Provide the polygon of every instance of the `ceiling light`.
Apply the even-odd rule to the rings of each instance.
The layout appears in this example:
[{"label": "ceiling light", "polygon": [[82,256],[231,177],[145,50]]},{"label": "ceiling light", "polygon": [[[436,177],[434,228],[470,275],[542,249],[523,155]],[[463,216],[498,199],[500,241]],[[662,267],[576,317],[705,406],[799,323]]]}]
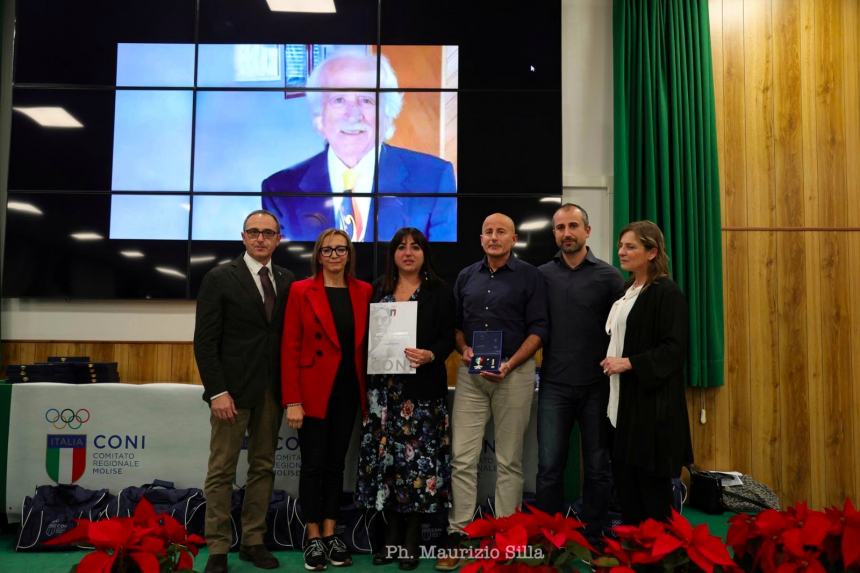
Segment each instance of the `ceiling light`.
[{"label": "ceiling light", "polygon": [[538,201],[541,203],[554,203],[561,204],[563,198],[559,197],[547,196],[549,197],[543,197]]},{"label": "ceiling light", "polygon": [[156,266],[155,269],[158,272],[170,276],[185,279],[186,275],[178,270],[168,267]]},{"label": "ceiling light", "polygon": [[309,259],[313,257],[312,253],[303,253],[299,255],[300,258]]},{"label": "ceiling light", "polygon": [[78,232],[74,233],[69,234],[73,239],[81,241],[88,241],[101,240],[105,238],[101,235],[94,232]]},{"label": "ceiling light", "polygon": [[43,127],[70,128],[83,128],[83,124],[62,107],[52,106],[50,107],[13,107],[13,109],[25,115]]},{"label": "ceiling light", "polygon": [[290,245],[286,247],[289,252],[297,252],[301,253],[306,251],[305,247],[301,245]]},{"label": "ceiling light", "polygon": [[43,215],[43,212],[39,208],[34,205],[30,203],[18,201],[9,201],[7,204],[7,209],[18,212],[23,213],[38,215]]},{"label": "ceiling light", "polygon": [[517,241],[513,246],[513,248],[519,248],[517,249],[525,248],[529,245],[528,244],[527,242]]},{"label": "ceiling light", "polygon": [[129,258],[142,258],[146,255],[142,251],[136,250],[121,250],[120,253],[123,256]]},{"label": "ceiling light", "polygon": [[233,260],[229,258],[226,258],[219,261],[218,262],[219,267],[221,265],[230,263]]},{"label": "ceiling light", "polygon": [[271,11],[276,12],[292,12],[315,13],[336,13],[336,9],[334,4],[334,0],[266,0]]},{"label": "ceiling light", "polygon": [[543,229],[550,224],[550,219],[534,219],[536,220],[527,221],[522,223],[519,228],[520,231],[534,231]]},{"label": "ceiling light", "polygon": [[216,255],[201,255],[199,256],[192,256],[189,260],[191,264],[197,264],[209,262],[216,260]]}]

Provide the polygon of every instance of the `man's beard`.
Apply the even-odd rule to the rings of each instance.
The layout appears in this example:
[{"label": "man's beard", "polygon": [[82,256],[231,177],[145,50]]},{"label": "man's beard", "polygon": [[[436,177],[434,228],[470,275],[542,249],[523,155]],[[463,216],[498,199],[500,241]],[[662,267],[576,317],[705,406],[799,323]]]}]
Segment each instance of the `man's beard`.
[{"label": "man's beard", "polygon": [[572,245],[568,246],[564,246],[564,243],[562,244],[561,249],[565,254],[575,254],[579,252],[584,246],[584,244],[577,242],[579,241],[574,241]]}]

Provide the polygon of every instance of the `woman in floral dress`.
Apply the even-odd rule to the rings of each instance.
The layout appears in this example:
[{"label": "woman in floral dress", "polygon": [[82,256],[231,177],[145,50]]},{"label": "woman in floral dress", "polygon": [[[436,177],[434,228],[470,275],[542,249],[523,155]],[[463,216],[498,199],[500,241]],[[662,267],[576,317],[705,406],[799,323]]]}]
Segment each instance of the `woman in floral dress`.
[{"label": "woman in floral dress", "polygon": [[[414,228],[402,228],[396,232],[389,245],[385,275],[375,282],[373,302],[418,301],[417,348],[406,348],[403,353],[417,372],[413,375],[378,375],[370,377],[367,385],[368,415],[363,426],[356,494],[357,504],[384,511],[387,523],[385,545],[405,548],[409,556],[400,560],[400,568],[408,571],[418,566],[420,528],[426,514],[445,512],[450,505],[450,443],[445,360],[453,350],[455,310],[452,292],[436,275],[431,266],[429,244],[422,232]],[[374,555],[374,564],[382,565],[393,561],[384,549]]]}]

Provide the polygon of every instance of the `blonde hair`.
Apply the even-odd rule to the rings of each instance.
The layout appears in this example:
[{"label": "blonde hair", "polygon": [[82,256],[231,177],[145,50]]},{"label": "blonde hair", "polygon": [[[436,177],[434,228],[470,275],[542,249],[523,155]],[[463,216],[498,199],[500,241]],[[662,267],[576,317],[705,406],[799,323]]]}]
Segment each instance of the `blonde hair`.
[{"label": "blonde hair", "polygon": [[354,277],[355,271],[355,248],[349,236],[345,231],[333,228],[328,228],[320,233],[314,245],[314,255],[311,262],[311,276],[315,278],[321,270],[322,266],[319,260],[321,249],[325,240],[330,237],[335,235],[343,237],[347,241],[348,255],[347,261],[344,270],[344,277],[349,278]]}]

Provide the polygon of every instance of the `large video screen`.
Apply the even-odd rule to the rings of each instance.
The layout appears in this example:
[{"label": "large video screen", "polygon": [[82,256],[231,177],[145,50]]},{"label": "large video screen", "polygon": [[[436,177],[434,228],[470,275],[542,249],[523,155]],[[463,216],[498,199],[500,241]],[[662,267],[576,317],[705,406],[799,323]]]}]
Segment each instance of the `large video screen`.
[{"label": "large video screen", "polygon": [[[111,191],[191,192],[190,236],[192,240],[232,240],[246,213],[262,207],[278,215],[285,241],[312,241],[327,227],[348,229],[356,242],[387,241],[400,226],[418,227],[434,242],[456,242],[457,46],[324,45],[320,44],[200,44],[196,64],[193,44],[122,44],[118,45]],[[179,239],[189,236],[188,206],[154,195],[114,195],[111,204],[110,239]],[[141,219],[141,212],[164,213],[156,221]]]},{"label": "large video screen", "polygon": [[418,227],[430,238],[437,269],[447,281],[480,256],[479,229],[484,216],[499,210],[526,224],[515,252],[529,262],[542,263],[554,248],[550,235],[538,230],[561,195],[561,2],[548,3],[373,0],[333,0],[330,12],[316,13],[284,9],[287,3],[264,0],[16,0],[14,21],[12,112],[4,250],[3,291],[4,297],[123,298],[194,298],[206,271],[241,254],[240,234],[246,214],[261,207],[274,212],[281,222],[283,239],[272,258],[303,278],[313,262],[312,244],[323,228],[342,227],[356,240],[357,276],[370,282],[381,275],[387,262],[387,242],[401,226]]}]

